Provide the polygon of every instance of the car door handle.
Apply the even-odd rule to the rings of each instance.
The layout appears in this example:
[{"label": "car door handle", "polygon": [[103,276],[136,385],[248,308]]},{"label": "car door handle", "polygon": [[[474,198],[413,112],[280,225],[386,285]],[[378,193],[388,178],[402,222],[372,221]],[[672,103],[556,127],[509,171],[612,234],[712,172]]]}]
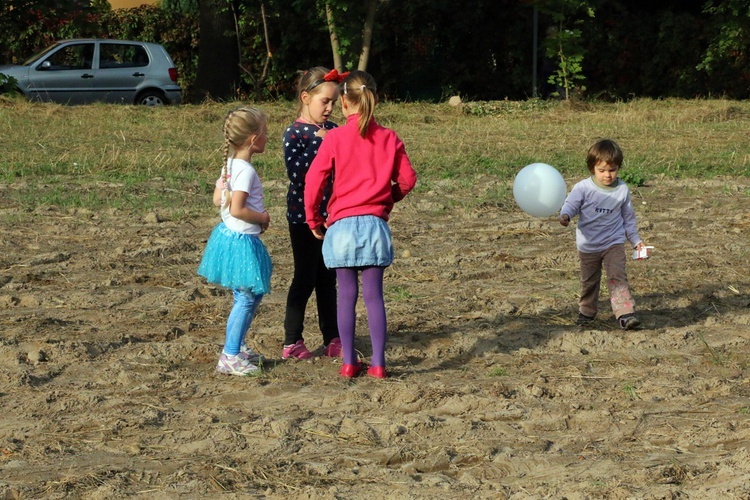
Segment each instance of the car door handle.
[{"label": "car door handle", "polygon": [[85,73],[80,77],[85,79],[94,78],[94,75],[90,74],[87,74]]},{"label": "car door handle", "polygon": [[145,74],[140,72],[136,72],[131,76],[137,77],[141,77],[145,76]]}]

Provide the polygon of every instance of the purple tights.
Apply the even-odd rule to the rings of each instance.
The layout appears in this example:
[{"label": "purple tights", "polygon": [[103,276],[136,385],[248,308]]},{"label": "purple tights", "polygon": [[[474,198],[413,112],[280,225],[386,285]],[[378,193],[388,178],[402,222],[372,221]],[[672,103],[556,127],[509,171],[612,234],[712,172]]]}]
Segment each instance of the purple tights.
[{"label": "purple tights", "polygon": [[[387,332],[386,317],[383,294],[383,283],[384,267],[367,267],[362,269],[362,295],[366,307],[373,354],[372,355],[371,365],[385,367],[385,348]],[[352,268],[336,268],[336,274],[338,285],[338,310],[337,314],[339,334],[342,347],[343,364],[357,364],[357,358],[354,342],[355,335],[356,315],[355,309],[358,296],[358,269]]]}]

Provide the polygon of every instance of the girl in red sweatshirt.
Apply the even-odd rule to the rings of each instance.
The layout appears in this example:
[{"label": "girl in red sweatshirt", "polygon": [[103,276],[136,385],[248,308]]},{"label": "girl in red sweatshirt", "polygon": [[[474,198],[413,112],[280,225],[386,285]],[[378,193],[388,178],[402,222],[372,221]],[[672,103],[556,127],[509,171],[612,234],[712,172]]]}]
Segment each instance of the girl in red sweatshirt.
[{"label": "girl in red sweatshirt", "polygon": [[[357,358],[354,344],[355,310],[358,294],[358,275],[362,274],[363,299],[366,306],[373,354],[367,374],[377,378],[386,378],[385,349],[387,329],[383,292],[384,269],[392,263],[394,254],[390,229],[387,222],[394,203],[404,198],[415,186],[417,176],[406,153],[404,145],[395,132],[377,124],[373,117],[377,99],[377,86],[372,76],[363,71],[352,71],[340,84],[340,97],[346,124],[328,132],[307,174],[304,198],[307,223],[317,238],[323,239],[323,255],[326,266],[335,269],[338,283],[338,305],[337,314],[343,361],[340,373],[347,378],[357,376],[365,366]],[[333,190],[328,205],[328,216],[325,221],[319,211],[324,188],[333,176]],[[323,227],[328,228],[323,238]]]}]

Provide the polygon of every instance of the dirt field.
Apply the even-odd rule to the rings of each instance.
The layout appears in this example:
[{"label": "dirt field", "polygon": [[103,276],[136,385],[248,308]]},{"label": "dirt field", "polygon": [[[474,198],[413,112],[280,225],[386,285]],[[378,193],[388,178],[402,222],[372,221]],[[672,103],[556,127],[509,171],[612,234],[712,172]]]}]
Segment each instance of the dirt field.
[{"label": "dirt field", "polygon": [[[7,194],[21,185],[0,185],[0,498],[330,498],[353,499],[386,498],[750,498],[750,179],[682,181],[654,179],[634,192],[641,236],[655,248],[652,259],[629,263],[629,275],[643,327],[630,333],[617,329],[604,294],[599,318],[590,328],[574,326],[579,279],[573,227],[563,228],[553,219],[534,219],[513,207],[475,206],[482,194],[450,183],[411,195],[396,209],[392,222],[397,258],[385,276],[390,338],[386,353],[392,378],[343,380],[335,360],[280,361],[284,304],[291,275],[291,258],[282,208],[285,186],[267,182],[266,195],[272,202],[272,228],[263,236],[274,261],[273,293],[265,298],[250,334],[251,343],[270,359],[262,375],[251,378],[219,376],[214,371],[232,296],[203,282],[194,272],[216,216],[183,222],[171,213],[86,212],[44,206],[29,214],[9,205]],[[362,300],[356,344],[366,360],[371,355]],[[306,337],[310,349],[321,346],[311,304]],[[473,185],[495,190],[500,181],[477,178]]]}]

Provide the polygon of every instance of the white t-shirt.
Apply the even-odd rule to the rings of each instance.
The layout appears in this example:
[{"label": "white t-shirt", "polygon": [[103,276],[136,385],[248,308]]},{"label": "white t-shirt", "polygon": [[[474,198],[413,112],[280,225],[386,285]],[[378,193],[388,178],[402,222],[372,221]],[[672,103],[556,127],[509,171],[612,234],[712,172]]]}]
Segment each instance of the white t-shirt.
[{"label": "white t-shirt", "polygon": [[[259,177],[251,164],[243,160],[229,158],[227,164],[227,170],[228,176],[227,183],[231,197],[231,191],[240,191],[249,193],[244,206],[256,212],[264,212],[264,203],[262,185]],[[229,206],[224,207],[225,195],[222,195],[222,203],[221,216],[223,221],[228,228],[236,232],[246,234],[257,235],[261,233],[261,226],[258,224],[252,224],[234,217],[230,214],[230,210]]]}]

